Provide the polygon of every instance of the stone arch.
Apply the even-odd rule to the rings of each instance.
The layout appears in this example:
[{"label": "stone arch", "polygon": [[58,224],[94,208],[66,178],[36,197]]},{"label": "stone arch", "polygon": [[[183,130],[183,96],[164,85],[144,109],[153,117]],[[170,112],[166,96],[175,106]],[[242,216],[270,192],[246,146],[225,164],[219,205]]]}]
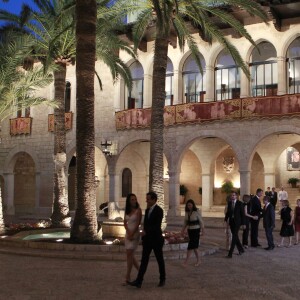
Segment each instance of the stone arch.
[{"label": "stone arch", "polygon": [[294,28],[288,31],[287,31],[284,37],[281,41],[282,41],[281,46],[279,50],[278,56],[286,57],[287,55],[287,51],[290,45],[294,40],[300,36],[299,28]]}]

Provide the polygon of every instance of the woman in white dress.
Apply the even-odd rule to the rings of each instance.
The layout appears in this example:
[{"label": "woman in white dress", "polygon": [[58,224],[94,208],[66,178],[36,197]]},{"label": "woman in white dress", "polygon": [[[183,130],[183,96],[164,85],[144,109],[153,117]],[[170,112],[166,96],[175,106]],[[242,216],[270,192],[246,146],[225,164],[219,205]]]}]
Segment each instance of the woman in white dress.
[{"label": "woman in white dress", "polygon": [[126,201],[124,221],[124,226],[126,231],[125,240],[125,245],[127,260],[127,271],[125,280],[124,285],[130,282],[130,276],[133,265],[138,271],[139,265],[135,257],[135,251],[137,248],[139,243],[140,237],[139,227],[141,223],[142,216],[142,212],[138,203],[136,195],[131,193],[127,195]]}]

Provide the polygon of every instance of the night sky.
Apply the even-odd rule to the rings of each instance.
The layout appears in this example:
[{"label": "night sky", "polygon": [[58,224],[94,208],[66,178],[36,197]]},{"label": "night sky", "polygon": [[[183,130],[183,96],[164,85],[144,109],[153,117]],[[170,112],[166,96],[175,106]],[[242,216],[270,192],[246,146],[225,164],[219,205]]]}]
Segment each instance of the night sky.
[{"label": "night sky", "polygon": [[2,9],[10,11],[15,13],[19,13],[21,9],[23,3],[25,3],[31,6],[31,7],[35,7],[32,0],[9,0],[9,2],[5,2],[0,1],[0,9]]}]

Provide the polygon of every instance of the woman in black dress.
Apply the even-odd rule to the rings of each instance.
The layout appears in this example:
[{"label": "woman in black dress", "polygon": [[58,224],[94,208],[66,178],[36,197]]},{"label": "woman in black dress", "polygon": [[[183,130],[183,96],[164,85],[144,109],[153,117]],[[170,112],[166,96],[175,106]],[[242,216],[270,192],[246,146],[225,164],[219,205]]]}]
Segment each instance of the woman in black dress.
[{"label": "woman in black dress", "polygon": [[281,242],[278,246],[279,247],[283,247],[284,245],[284,241],[285,237],[288,237],[289,239],[289,243],[287,247],[291,247],[292,245],[292,238],[294,234],[293,221],[293,214],[292,210],[289,206],[289,201],[287,200],[283,200],[282,203],[282,208],[280,212],[282,223],[282,224],[280,232],[280,236],[282,237]]}]

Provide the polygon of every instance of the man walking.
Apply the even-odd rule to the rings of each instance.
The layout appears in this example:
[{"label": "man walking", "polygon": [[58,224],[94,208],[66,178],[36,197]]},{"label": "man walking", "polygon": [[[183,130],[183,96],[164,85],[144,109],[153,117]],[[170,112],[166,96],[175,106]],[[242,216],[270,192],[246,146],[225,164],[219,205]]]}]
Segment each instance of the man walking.
[{"label": "man walking", "polygon": [[138,274],[136,280],[129,283],[129,284],[138,288],[141,288],[145,272],[146,272],[149,260],[150,255],[153,249],[159,267],[160,279],[158,287],[163,287],[165,284],[166,275],[165,272],[165,265],[163,255],[163,251],[164,239],[162,235],[161,227],[163,216],[163,209],[156,204],[157,200],[157,194],[154,192],[148,192],[146,196],[147,208],[145,212],[144,222],[144,226],[142,234],[142,238],[143,246],[141,263]]},{"label": "man walking", "polygon": [[270,198],[268,196],[264,196],[263,200],[265,207],[264,205],[263,214],[263,226],[265,230],[266,236],[268,243],[268,247],[265,248],[265,250],[273,250],[274,248],[273,234],[273,230],[275,227],[275,210],[273,206],[270,202]]},{"label": "man walking", "polygon": [[251,247],[256,247],[261,246],[258,242],[258,232],[259,224],[261,213],[261,205],[260,198],[263,194],[263,190],[260,188],[258,188],[256,192],[256,194],[250,201],[250,213],[252,216],[256,216],[259,218],[257,219],[252,219],[250,220],[251,226],[251,234],[250,232],[251,238]]},{"label": "man walking", "polygon": [[244,206],[242,202],[237,200],[237,194],[234,190],[231,193],[231,201],[229,201],[228,205],[228,209],[225,216],[225,222],[229,222],[230,230],[231,228],[232,237],[231,246],[227,257],[232,259],[232,255],[235,247],[236,245],[239,252],[239,255],[243,254],[244,250],[241,243],[238,235],[240,227],[240,226],[245,224],[245,221]]}]

